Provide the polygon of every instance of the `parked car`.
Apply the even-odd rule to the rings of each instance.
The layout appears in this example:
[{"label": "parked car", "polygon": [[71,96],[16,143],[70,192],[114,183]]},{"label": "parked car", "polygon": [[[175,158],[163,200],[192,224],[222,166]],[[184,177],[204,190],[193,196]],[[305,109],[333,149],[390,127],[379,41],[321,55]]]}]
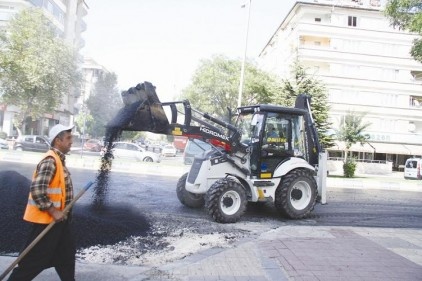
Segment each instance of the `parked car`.
[{"label": "parked car", "polygon": [[166,156],[175,157],[177,153],[177,149],[172,145],[165,145],[162,149],[161,155]]},{"label": "parked car", "polygon": [[161,160],[160,155],[156,153],[148,151],[138,145],[134,143],[126,142],[115,142],[112,146],[112,152],[114,157],[119,158],[130,158],[138,160],[136,161],[153,162],[160,162]]},{"label": "parked car", "polygon": [[0,149],[9,149],[9,146],[7,141],[3,139],[0,139]]},{"label": "parked car", "polygon": [[406,161],[404,169],[404,178],[407,179],[422,179],[421,170],[422,162],[422,158],[410,158],[406,160]]},{"label": "parked car", "polygon": [[205,142],[198,140],[189,140],[185,148],[183,156],[183,160],[184,164],[188,165],[192,165],[195,155],[196,155],[200,154],[207,150],[211,149],[211,145]]},{"label": "parked car", "polygon": [[83,145],[83,149],[95,152],[100,152],[102,148],[102,143],[98,140],[94,139],[90,139],[86,141],[85,141]]},{"label": "parked car", "polygon": [[21,151],[45,152],[49,150],[50,146],[50,144],[47,138],[47,137],[42,136],[38,135],[23,135],[19,137],[18,137],[15,142],[13,148],[14,150]]}]

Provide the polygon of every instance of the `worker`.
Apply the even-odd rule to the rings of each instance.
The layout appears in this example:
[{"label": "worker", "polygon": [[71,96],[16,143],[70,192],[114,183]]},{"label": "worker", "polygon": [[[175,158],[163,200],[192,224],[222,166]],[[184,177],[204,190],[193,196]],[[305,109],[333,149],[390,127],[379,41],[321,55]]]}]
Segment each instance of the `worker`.
[{"label": "worker", "polygon": [[275,128],[273,124],[269,124],[268,126],[267,133],[267,137],[270,138],[274,138],[278,137],[278,135]]},{"label": "worker", "polygon": [[30,188],[29,197],[23,219],[32,224],[26,246],[30,244],[51,222],[56,221],[53,226],[29,252],[25,255],[12,272],[8,280],[17,280],[22,281],[34,279],[39,273],[48,268],[54,267],[57,273],[62,281],[75,281],[75,258],[76,250],[71,229],[71,212],[65,213],[62,210],[73,200],[73,187],[69,171],[65,165],[65,154],[69,152],[72,144],[72,136],[71,132],[74,126],[65,126],[57,123],[49,132],[49,139],[51,147],[38,164],[34,173]]}]

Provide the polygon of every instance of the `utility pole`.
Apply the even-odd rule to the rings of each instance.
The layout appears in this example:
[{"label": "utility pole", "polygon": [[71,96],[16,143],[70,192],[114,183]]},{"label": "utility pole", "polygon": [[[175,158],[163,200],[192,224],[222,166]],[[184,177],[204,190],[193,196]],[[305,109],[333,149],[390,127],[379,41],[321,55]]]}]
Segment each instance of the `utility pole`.
[{"label": "utility pole", "polygon": [[[249,28],[250,16],[251,8],[251,4],[252,0],[248,0],[248,12],[246,29],[245,44],[244,53],[241,68],[240,81],[239,85],[238,102],[238,107],[242,106],[241,105],[242,96],[243,92],[244,80],[245,64],[247,52],[248,38]],[[242,5],[242,8],[245,7],[246,3],[245,5]]]}]

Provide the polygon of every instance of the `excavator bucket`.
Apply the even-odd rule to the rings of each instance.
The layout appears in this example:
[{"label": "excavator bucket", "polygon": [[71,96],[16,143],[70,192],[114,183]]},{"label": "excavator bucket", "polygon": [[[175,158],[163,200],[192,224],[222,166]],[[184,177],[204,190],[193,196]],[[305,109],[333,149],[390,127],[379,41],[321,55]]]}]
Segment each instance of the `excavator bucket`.
[{"label": "excavator bucket", "polygon": [[148,131],[154,133],[159,133],[166,134],[169,127],[169,122],[158,97],[155,91],[155,87],[149,82],[145,82],[137,85],[136,87],[132,87],[121,94],[124,105],[124,107],[119,110],[117,114],[107,125],[107,130],[106,134],[108,139],[113,139],[115,135],[125,130],[130,131]]}]

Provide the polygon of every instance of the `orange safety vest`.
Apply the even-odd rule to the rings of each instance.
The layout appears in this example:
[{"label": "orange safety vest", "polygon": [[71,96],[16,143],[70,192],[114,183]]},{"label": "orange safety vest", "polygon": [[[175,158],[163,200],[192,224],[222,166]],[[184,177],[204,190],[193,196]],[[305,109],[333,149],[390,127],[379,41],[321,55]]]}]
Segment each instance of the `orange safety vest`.
[{"label": "orange safety vest", "polygon": [[[66,195],[65,184],[64,169],[60,158],[53,150],[49,150],[45,155],[43,159],[49,156],[54,158],[56,166],[56,171],[47,189],[47,195],[52,203],[54,204],[54,207],[60,210],[63,210],[65,206],[65,201]],[[48,224],[52,222],[53,218],[48,211],[41,211],[37,206],[30,192],[27,204],[23,219],[27,221],[37,223],[44,224]],[[33,180],[36,175],[36,170],[33,176]]]}]

